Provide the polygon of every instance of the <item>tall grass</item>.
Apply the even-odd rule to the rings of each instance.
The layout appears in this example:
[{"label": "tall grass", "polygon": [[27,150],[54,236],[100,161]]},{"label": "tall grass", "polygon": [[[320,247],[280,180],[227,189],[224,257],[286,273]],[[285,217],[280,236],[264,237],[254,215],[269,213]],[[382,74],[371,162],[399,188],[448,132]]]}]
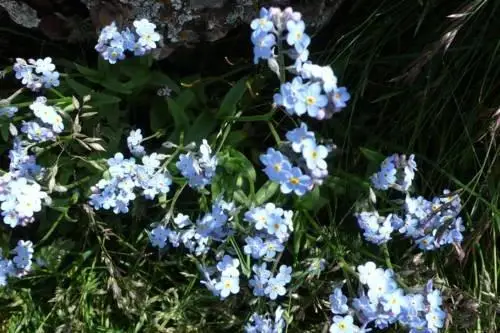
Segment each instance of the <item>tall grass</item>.
[{"label": "tall grass", "polygon": [[417,186],[425,193],[436,195],[443,188],[460,189],[465,203],[464,213],[467,222],[468,238],[461,249],[454,249],[428,258],[450,296],[448,303],[452,316],[449,325],[449,331],[498,332],[498,276],[499,272],[497,243],[500,229],[500,171],[498,139],[499,132],[495,127],[494,113],[500,106],[500,33],[500,2],[487,0],[471,1],[389,1],[373,2],[360,0],[353,3],[342,14],[343,19],[336,25],[327,51],[322,56],[344,75],[345,84],[353,88],[351,111],[333,127],[324,129],[331,135],[336,135],[343,148],[340,164],[345,168],[359,168],[360,146],[387,153],[398,152],[415,153],[420,163],[420,182]]}]

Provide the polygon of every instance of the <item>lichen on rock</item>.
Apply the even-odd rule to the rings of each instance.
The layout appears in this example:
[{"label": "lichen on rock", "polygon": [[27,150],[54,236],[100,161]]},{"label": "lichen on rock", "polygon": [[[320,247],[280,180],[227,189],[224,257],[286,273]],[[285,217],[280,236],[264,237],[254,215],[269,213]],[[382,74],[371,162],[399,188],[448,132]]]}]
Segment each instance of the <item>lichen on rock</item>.
[{"label": "lichen on rock", "polygon": [[4,9],[8,14],[11,19],[17,24],[27,28],[35,28],[39,26],[40,20],[37,15],[36,11],[25,3],[12,0],[0,0],[0,7]]}]

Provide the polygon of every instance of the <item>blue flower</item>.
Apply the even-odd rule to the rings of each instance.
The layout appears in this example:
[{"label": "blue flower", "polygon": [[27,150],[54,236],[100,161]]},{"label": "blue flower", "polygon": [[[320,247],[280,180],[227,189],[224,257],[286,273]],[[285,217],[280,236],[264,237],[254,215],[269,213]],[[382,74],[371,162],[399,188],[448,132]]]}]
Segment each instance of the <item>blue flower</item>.
[{"label": "blue flower", "polygon": [[41,83],[42,82],[44,87],[46,88],[50,88],[59,86],[60,85],[59,76],[60,76],[59,72],[55,71],[53,72],[48,72],[43,75],[41,79]]},{"label": "blue flower", "polygon": [[28,59],[28,61],[21,58],[17,58],[16,63],[12,66],[15,73],[15,77],[21,81],[29,89],[36,91],[40,90],[43,86],[47,88],[54,87],[59,85],[59,72],[55,71],[55,66],[49,56],[44,59]]},{"label": "blue flower", "polygon": [[274,26],[271,20],[271,16],[269,11],[265,8],[261,8],[259,18],[253,19],[250,25],[250,26],[253,31],[253,34],[259,34],[263,32],[266,33],[270,32],[273,30]]},{"label": "blue flower", "polygon": [[269,34],[262,32],[258,34],[252,34],[252,41],[254,45],[254,63],[257,64],[259,59],[263,59],[267,60],[273,57],[273,48],[276,44],[276,38],[273,34]]},{"label": "blue flower", "polygon": [[297,153],[301,153],[304,147],[305,142],[309,139],[315,140],[314,132],[308,130],[307,124],[301,123],[299,127],[287,132],[286,137],[291,143],[293,151]]},{"label": "blue flower", "polygon": [[157,47],[156,43],[160,41],[161,37],[155,30],[157,26],[146,19],[142,19],[133,21],[135,32],[132,32],[129,28],[119,31],[116,26],[115,21],[101,30],[95,50],[100,53],[103,58],[112,64],[114,64],[119,60],[126,59],[125,51],[133,52],[135,56],[140,56],[144,55]]},{"label": "blue flower", "polygon": [[273,277],[268,280],[267,285],[264,291],[267,296],[272,300],[274,300],[279,296],[284,296],[286,293],[285,283],[282,280],[275,277]]},{"label": "blue flower", "polygon": [[109,47],[102,53],[103,59],[108,61],[111,64],[115,64],[118,60],[122,60],[125,59],[125,56],[123,47],[115,46],[117,47]]},{"label": "blue flower", "polygon": [[285,180],[280,182],[281,186],[280,187],[282,193],[287,194],[293,192],[297,195],[300,196],[304,195],[306,192],[310,191],[313,185],[312,180],[308,175],[304,175],[299,167],[294,167],[290,169],[290,171],[285,173]]},{"label": "blue flower", "polygon": [[332,313],[337,314],[344,314],[348,312],[347,299],[347,298],[343,293],[341,289],[342,288],[335,288],[330,296],[330,305]]},{"label": "blue flower", "polygon": [[246,244],[243,249],[245,254],[250,255],[255,259],[260,259],[263,255],[264,243],[261,237],[251,237],[249,236],[245,238],[245,240]]},{"label": "blue flower", "polygon": [[268,148],[267,153],[260,156],[261,162],[266,166],[264,171],[270,180],[277,182],[281,182],[285,181],[288,174],[292,168],[291,164],[288,159],[281,153],[272,148]]},{"label": "blue flower", "polygon": [[249,280],[249,284],[251,287],[255,296],[265,296],[265,288],[269,278],[271,277],[271,271],[267,270],[267,266],[264,262],[261,266],[257,265],[253,265],[252,270],[254,273],[253,277]]},{"label": "blue flower", "polygon": [[165,247],[167,242],[168,236],[171,231],[171,230],[160,225],[151,230],[149,234],[149,238],[152,245],[161,249]]},{"label": "blue flower", "polygon": [[330,333],[354,333],[359,331],[359,326],[358,328],[355,324],[354,326],[354,320],[352,316],[351,315],[347,315],[343,317],[339,316],[335,316],[333,319],[333,322],[329,330]]},{"label": "blue flower", "polygon": [[223,299],[227,297],[231,294],[235,294],[239,293],[240,289],[239,283],[239,279],[238,277],[230,276],[222,276],[220,281],[219,282],[215,284],[215,287],[220,293],[221,298]]},{"label": "blue flower", "polygon": [[397,289],[389,293],[382,296],[382,302],[384,309],[384,311],[389,312],[389,310],[392,314],[397,315],[401,313],[402,308],[407,307],[408,299],[404,294],[402,289]]},{"label": "blue flower", "polygon": [[138,130],[134,130],[130,131],[129,135],[127,138],[127,145],[131,154],[137,157],[143,157],[145,153],[145,149],[141,144],[143,137],[140,129],[136,129]]},{"label": "blue flower", "polygon": [[316,117],[320,109],[322,109],[328,105],[328,99],[326,95],[322,94],[322,89],[320,83],[313,83],[309,84],[305,90],[301,92],[300,100],[295,106],[295,111],[299,116],[307,111],[307,112],[310,117]]},{"label": "blue flower", "polygon": [[276,274],[276,279],[280,280],[281,281],[285,284],[287,284],[291,282],[291,278],[292,270],[291,266],[281,265],[279,269],[279,271],[277,275]]},{"label": "blue flower", "polygon": [[272,261],[276,256],[277,252],[283,252],[285,247],[284,247],[283,243],[278,240],[279,239],[271,238],[266,238],[264,242],[263,248],[261,252],[261,256],[264,260],[268,261]]},{"label": "blue flower", "polygon": [[45,127],[39,125],[37,122],[33,121],[25,122],[23,120],[23,124],[20,131],[27,135],[28,139],[35,142],[43,142],[51,140],[55,140],[55,135],[53,131]]},{"label": "blue flower", "polygon": [[296,94],[290,82],[286,82],[280,86],[280,93],[276,93],[273,97],[274,103],[278,106],[282,106],[285,108],[286,112],[292,115],[296,112],[294,108],[297,101]]},{"label": "blue flower", "polygon": [[333,89],[333,91],[332,100],[336,109],[340,109],[346,107],[346,102],[350,100],[350,95],[346,87],[338,87],[340,88]]},{"label": "blue flower", "polygon": [[274,320],[270,318],[271,316],[267,314],[263,316],[256,313],[252,314],[247,324],[244,328],[246,333],[282,333],[285,328],[285,322],[283,316],[283,310],[279,305],[275,311]]},{"label": "blue flower", "polygon": [[446,319],[446,313],[440,309],[434,309],[425,315],[425,319],[427,320],[427,328],[432,332],[436,332],[441,328],[443,328],[445,319]]},{"label": "blue flower", "polygon": [[206,140],[202,140],[204,142],[200,145],[198,154],[191,152],[187,154],[181,154],[177,163],[176,166],[180,171],[182,175],[188,179],[188,183],[192,188],[199,189],[203,188],[211,183],[212,179],[215,175],[215,171],[217,166],[218,160],[216,156],[212,156],[211,150]]},{"label": "blue flower", "polygon": [[303,156],[306,162],[307,167],[311,170],[317,169],[321,169],[323,170],[327,169],[327,164],[324,159],[328,156],[328,150],[325,146],[321,145],[317,145],[313,139],[308,139],[303,142],[302,156]]},{"label": "blue flower", "polygon": [[309,36],[305,32],[305,23],[301,20],[297,22],[289,20],[286,25],[288,30],[287,39],[286,37],[287,42],[290,46],[294,46],[297,51],[300,52],[307,48],[309,45],[311,40]]}]

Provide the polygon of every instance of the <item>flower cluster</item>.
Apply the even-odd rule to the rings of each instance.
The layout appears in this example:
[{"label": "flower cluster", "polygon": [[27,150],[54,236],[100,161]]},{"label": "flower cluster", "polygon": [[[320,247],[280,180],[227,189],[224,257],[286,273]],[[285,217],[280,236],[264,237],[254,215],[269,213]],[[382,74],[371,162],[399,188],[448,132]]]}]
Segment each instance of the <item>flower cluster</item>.
[{"label": "flower cluster", "polygon": [[113,158],[108,159],[107,163],[109,167],[104,177],[96,185],[91,188],[92,192],[89,203],[97,209],[112,209],[115,214],[126,213],[129,211],[129,203],[136,198],[135,188],[142,188],[142,195],[146,198],[152,200],[158,195],[168,193],[172,182],[170,175],[160,164],[166,156],[155,153],[143,156],[141,160],[143,164],[137,164],[134,158],[127,159],[120,153],[116,153]]},{"label": "flower cluster", "polygon": [[397,231],[404,236],[415,241],[419,248],[423,250],[433,250],[448,244],[460,244],[463,239],[462,231],[464,231],[463,221],[459,216],[461,205],[460,197],[456,194],[451,194],[449,190],[443,190],[443,196],[436,196],[430,201],[421,196],[413,197],[407,192],[411,186],[415,174],[416,163],[412,154],[408,159],[403,155],[394,154],[382,162],[381,170],[371,177],[372,183],[376,189],[383,190],[393,188],[406,194],[404,204],[400,206],[397,212],[382,216],[376,211],[363,211],[355,214],[359,225],[363,230],[365,239],[379,245],[385,243],[390,240],[393,232]]},{"label": "flower cluster", "polygon": [[296,62],[291,70],[298,75],[290,82],[283,83],[280,88],[280,92],[274,95],[274,104],[282,107],[291,115],[301,116],[307,113],[311,117],[321,120],[330,117],[346,106],[346,102],[351,98],[345,87],[337,87],[337,78],[330,66],[320,66],[308,61],[309,53],[308,49],[311,39],[305,32],[305,23],[301,18],[301,14],[289,8],[282,11],[278,8],[270,8],[269,10],[262,8],[260,12],[260,17],[253,20],[251,24],[252,32],[251,39],[254,46],[254,62],[258,63],[259,59],[267,60],[270,68],[279,74],[281,69],[277,60],[279,56],[274,53],[275,46],[283,40],[292,48],[285,53]]},{"label": "flower cluster", "polygon": [[253,236],[247,236],[245,239],[244,253],[257,260],[261,259],[265,261],[260,265],[254,264],[252,268],[253,275],[249,282],[255,296],[266,296],[274,301],[278,296],[284,296],[286,292],[286,286],[291,280],[292,267],[281,265],[276,276],[272,276],[272,272],[267,269],[267,262],[273,262],[278,252],[283,252],[285,248],[285,244],[293,230],[293,212],[281,209],[272,203],[267,203],[266,205],[253,208],[246,212],[243,219],[252,225],[256,232]]},{"label": "flower cluster", "polygon": [[401,224],[401,220],[398,216],[394,214],[390,214],[387,216],[380,216],[377,211],[372,211],[370,212],[362,212],[355,214],[357,220],[360,227],[364,231],[363,235],[367,241],[371,242],[375,244],[380,245],[385,243],[389,241],[394,230],[394,226]]},{"label": "flower cluster", "polygon": [[[330,297],[331,310],[334,315],[333,322],[330,328],[330,333],[345,332],[369,332],[368,326],[372,325],[379,329],[385,329],[390,325],[397,322],[410,329],[410,332],[436,332],[443,327],[446,314],[441,308],[442,300],[439,290],[434,289],[430,280],[421,293],[405,293],[397,284],[392,270],[379,268],[372,262],[368,262],[363,265],[358,266],[359,278],[360,283],[367,288],[361,288],[359,297],[353,299],[349,308],[347,298],[342,292],[340,288],[335,288]],[[353,314],[355,314],[360,323],[361,327],[354,324]]]},{"label": "flower cluster", "polygon": [[26,142],[21,141],[19,137],[15,138],[13,147],[9,152],[10,163],[9,167],[9,171],[0,177],[0,203],[1,213],[4,223],[13,228],[17,226],[24,226],[34,221],[34,214],[40,211],[43,203],[48,204],[51,198],[42,189],[35,179],[38,176],[43,172],[42,168],[36,164],[34,155],[29,155],[26,146]]},{"label": "flower cluster", "polygon": [[270,314],[260,315],[256,313],[253,313],[244,329],[246,333],[280,333],[284,331],[286,323],[283,317],[284,312],[280,305],[275,309],[274,320]]},{"label": "flower cluster", "polygon": [[399,232],[415,240],[421,250],[433,250],[447,244],[458,244],[462,242],[463,238],[462,232],[464,229],[462,218],[458,216],[461,210],[461,202],[460,197],[456,194],[452,194],[447,190],[443,190],[443,196],[434,197],[431,201],[427,200],[422,197],[413,198],[408,196],[405,201],[405,218],[403,223],[394,227],[400,227]]},{"label": "flower cluster", "polygon": [[145,149],[141,144],[143,137],[140,129],[136,129],[138,130],[132,130],[127,138],[127,145],[129,150],[132,155],[138,158],[142,157],[146,154]]},{"label": "flower cluster", "polygon": [[[214,296],[218,296],[222,299],[226,298],[231,294],[238,294],[240,290],[239,279],[240,271],[239,273],[238,267],[240,263],[238,259],[235,259],[228,255],[224,255],[223,259],[217,263],[216,267],[206,268],[202,268],[202,273],[205,279],[200,282],[208,288],[212,292]],[[212,279],[211,275],[215,274],[215,271],[219,273],[219,279]]]},{"label": "flower cluster", "polygon": [[210,184],[215,174],[218,161],[217,157],[211,155],[212,153],[211,149],[206,140],[203,140],[199,148],[199,152],[189,152],[186,154],[181,154],[177,163],[176,166],[184,177],[188,179],[189,186],[196,189],[201,189]]},{"label": "flower cluster", "polygon": [[404,155],[393,154],[385,159],[382,163],[379,171],[371,176],[371,182],[374,188],[380,190],[385,190],[392,188],[402,192],[407,192],[411,185],[415,176],[415,171],[418,169],[412,153],[408,158]]},{"label": "flower cluster", "polygon": [[130,30],[128,27],[120,32],[118,29],[115,22],[103,28],[100,33],[97,44],[95,48],[105,60],[114,65],[117,61],[125,59],[125,52],[128,51],[132,52],[136,56],[142,56],[149,52],[157,47],[156,43],[160,41],[160,36],[155,30],[157,26],[146,19],[142,19],[133,21],[134,31]]},{"label": "flower cluster", "polygon": [[277,274],[273,277],[271,271],[267,269],[267,263],[262,263],[260,266],[255,264],[252,268],[254,275],[249,281],[249,284],[253,291],[254,296],[265,296],[274,301],[277,297],[286,295],[286,286],[291,280],[292,268],[289,266],[281,265]]},{"label": "flower cluster", "polygon": [[55,70],[55,66],[49,56],[44,59],[36,59],[38,60],[30,59],[26,60],[21,58],[16,58],[16,63],[12,66],[15,73],[15,77],[19,80],[29,89],[33,91],[39,91],[42,87],[47,88],[57,87],[60,83],[59,79],[60,73]]},{"label": "flower cluster", "polygon": [[160,225],[154,228],[150,233],[150,240],[153,246],[160,248],[164,248],[168,242],[174,247],[178,247],[181,242],[191,253],[193,253],[198,256],[205,254],[210,250],[210,242],[215,241],[222,242],[232,233],[232,229],[229,223],[235,211],[234,203],[227,202],[219,198],[212,205],[212,211],[201,216],[197,219],[196,224],[192,222],[188,215],[178,214],[173,220],[176,230],[173,230]]},{"label": "flower cluster", "polygon": [[265,165],[264,171],[271,181],[279,183],[281,192],[287,194],[293,192],[297,195],[301,196],[312,190],[315,184],[321,185],[324,178],[328,175],[326,159],[333,147],[329,145],[322,145],[317,143],[314,132],[308,130],[306,123],[301,123],[299,127],[292,130],[286,133],[286,137],[288,141],[283,147],[284,154],[272,148],[268,149],[266,154],[262,154],[260,157],[261,162]]},{"label": "flower cluster", "polygon": [[53,106],[47,105],[47,99],[44,97],[37,97],[36,99],[29,107],[37,118],[37,121],[32,121],[23,124],[21,131],[27,135],[32,140],[36,142],[41,142],[54,139],[57,134],[61,133],[64,129],[63,119],[59,113],[61,111],[57,108]]},{"label": "flower cluster", "polygon": [[281,208],[277,207],[272,203],[268,203],[264,206],[260,207],[256,207],[246,212],[244,218],[247,222],[251,223],[257,232],[254,236],[247,236],[245,240],[244,252],[248,255],[255,259],[262,259],[266,261],[272,261],[278,252],[284,251],[284,244],[288,239],[293,228],[293,224],[292,219],[293,215],[293,211],[286,211]]},{"label": "flower cluster", "polygon": [[15,255],[12,260],[4,258],[0,252],[0,286],[7,286],[7,279],[10,277],[21,277],[27,274],[31,270],[32,266],[33,252],[34,254],[33,244],[31,241],[27,241],[19,240],[16,247],[13,251]]},{"label": "flower cluster", "polygon": [[35,181],[31,179],[23,177],[17,177],[11,173],[7,173],[0,178],[0,198],[3,221],[12,228],[19,226],[24,226],[34,221],[34,214],[40,211],[43,203],[47,203],[49,199],[47,193],[41,190],[41,186]]}]

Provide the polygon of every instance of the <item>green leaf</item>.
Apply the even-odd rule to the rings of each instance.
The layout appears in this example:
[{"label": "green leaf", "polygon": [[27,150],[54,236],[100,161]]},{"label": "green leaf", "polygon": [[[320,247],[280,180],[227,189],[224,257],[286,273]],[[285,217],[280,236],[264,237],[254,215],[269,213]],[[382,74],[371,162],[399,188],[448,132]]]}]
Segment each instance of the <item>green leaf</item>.
[{"label": "green leaf", "polygon": [[263,184],[261,188],[257,191],[256,196],[256,205],[261,205],[265,203],[277,192],[279,188],[279,184],[275,182],[268,180],[267,182]]},{"label": "green leaf", "polygon": [[247,207],[250,207],[251,205],[251,201],[245,194],[242,190],[238,190],[234,192],[233,197],[235,201]]},{"label": "green leaf", "polygon": [[246,83],[247,77],[244,77],[238,81],[229,91],[225,96],[218,111],[216,115],[217,118],[223,118],[228,116],[232,116],[235,113],[237,105],[242,98],[246,90]]},{"label": "green leaf", "polygon": [[188,128],[189,123],[189,119],[186,114],[185,109],[184,107],[183,107],[176,101],[171,98],[167,98],[168,108],[168,110],[172,116],[174,120],[175,128],[177,130],[183,130]]},{"label": "green leaf", "polygon": [[179,94],[177,98],[175,98],[176,101],[179,105],[181,108],[186,109],[192,105],[196,98],[196,96],[192,90],[190,89],[185,89]]},{"label": "green leaf", "polygon": [[222,156],[222,160],[221,164],[229,171],[233,173],[240,174],[244,175],[250,182],[255,183],[256,179],[256,172],[254,167],[252,163],[245,155],[233,148],[229,148],[225,150]]},{"label": "green leaf", "polygon": [[313,211],[317,211],[323,207],[324,205],[328,203],[328,200],[322,197],[320,193],[320,189],[319,186],[315,186],[313,190],[309,192],[300,198],[297,198],[295,202],[298,209]]},{"label": "green leaf", "polygon": [[185,142],[199,142],[201,139],[206,138],[214,131],[217,125],[217,122],[212,113],[205,111],[200,114],[186,132],[185,137]]},{"label": "green leaf", "polygon": [[91,95],[91,99],[90,104],[94,106],[100,106],[113,104],[117,104],[122,100],[119,97],[103,93],[92,93]]},{"label": "green leaf", "polygon": [[134,77],[129,81],[123,85],[125,89],[133,91],[137,93],[139,89],[142,89],[150,80],[150,76],[148,72],[147,72],[136,75],[135,77]]},{"label": "green leaf", "polygon": [[168,107],[166,102],[164,98],[157,97],[153,99],[152,105],[150,111],[150,126],[153,132],[164,128],[168,123],[169,116],[168,113]]},{"label": "green leaf", "polygon": [[84,96],[90,94],[92,91],[92,89],[68,77],[66,77],[66,81],[69,86],[80,96]]},{"label": "green leaf", "polygon": [[181,89],[180,88],[178,84],[168,76],[165,74],[158,71],[156,71],[151,74],[149,84],[155,87],[161,87],[166,86],[176,93],[179,93]]},{"label": "green leaf", "polygon": [[131,94],[132,90],[128,87],[127,87],[125,83],[119,81],[113,78],[107,78],[101,82],[101,85],[106,88],[112,91],[123,94]]},{"label": "green leaf", "polygon": [[101,79],[104,77],[102,72],[95,70],[89,68],[75,63],[75,66],[78,71],[79,72],[87,78]]},{"label": "green leaf", "polygon": [[370,161],[378,164],[382,162],[385,158],[386,157],[378,152],[368,149],[369,148],[360,147],[360,150],[363,155]]},{"label": "green leaf", "polygon": [[5,142],[7,142],[9,137],[9,128],[8,124],[5,123],[1,123],[3,124],[0,124],[0,134],[2,138]]},{"label": "green leaf", "polygon": [[102,73],[103,73],[103,75],[108,73],[111,72],[110,69],[112,65],[107,61],[103,59],[103,58],[99,56],[98,59],[98,71]]}]

